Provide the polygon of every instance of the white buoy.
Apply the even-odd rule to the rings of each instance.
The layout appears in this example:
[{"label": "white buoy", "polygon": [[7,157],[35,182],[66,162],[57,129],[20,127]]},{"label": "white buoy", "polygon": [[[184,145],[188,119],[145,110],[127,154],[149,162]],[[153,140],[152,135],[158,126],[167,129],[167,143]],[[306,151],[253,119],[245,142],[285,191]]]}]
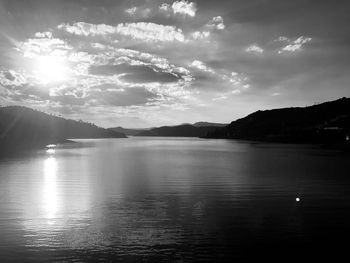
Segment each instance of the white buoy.
[{"label": "white buoy", "polygon": [[296,202],[300,202],[300,198],[298,196],[296,199]]}]

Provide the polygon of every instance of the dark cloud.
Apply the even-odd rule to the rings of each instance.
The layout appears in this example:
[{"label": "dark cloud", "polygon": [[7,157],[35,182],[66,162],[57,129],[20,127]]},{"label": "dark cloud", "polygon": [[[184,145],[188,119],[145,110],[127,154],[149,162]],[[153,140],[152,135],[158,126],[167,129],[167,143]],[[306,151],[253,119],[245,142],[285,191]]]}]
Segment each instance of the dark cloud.
[{"label": "dark cloud", "polygon": [[11,81],[14,81],[16,77],[14,76],[12,76],[14,75],[10,73],[12,72],[7,71],[5,72],[4,73],[4,77],[7,79]]},{"label": "dark cloud", "polygon": [[69,105],[71,106],[75,105],[82,106],[86,104],[87,102],[88,101],[84,98],[79,97],[69,94],[65,94],[67,95],[62,95],[52,96],[50,99],[55,102],[59,103],[61,105],[65,106]]},{"label": "dark cloud", "polygon": [[86,99],[89,100],[89,104],[100,106],[98,105],[103,105],[123,107],[137,105],[143,105],[153,99],[155,99],[159,96],[148,91],[143,88],[127,88],[129,89],[122,90],[114,89],[116,90],[111,89],[101,90],[97,91],[97,90],[90,92]]},{"label": "dark cloud", "polygon": [[106,75],[108,76],[125,73],[127,75],[123,77],[124,81],[135,83],[160,82],[165,83],[170,82],[174,82],[178,81],[179,77],[169,73],[165,72],[160,72],[153,69],[147,66],[140,65],[134,66],[130,65],[123,63],[125,64],[114,65],[92,66],[89,69],[90,74],[99,75]]}]

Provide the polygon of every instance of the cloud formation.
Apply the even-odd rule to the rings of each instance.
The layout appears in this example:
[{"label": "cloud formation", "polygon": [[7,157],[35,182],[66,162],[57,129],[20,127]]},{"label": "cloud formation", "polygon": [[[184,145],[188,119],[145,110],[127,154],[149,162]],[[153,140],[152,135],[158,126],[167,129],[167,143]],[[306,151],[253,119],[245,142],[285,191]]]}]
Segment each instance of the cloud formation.
[{"label": "cloud formation", "polygon": [[293,41],[285,37],[281,37],[280,36],[279,41],[285,41],[289,43],[289,44],[285,46],[280,50],[278,52],[279,54],[284,53],[290,53],[298,51],[302,49],[303,45],[304,45],[312,40],[312,38],[302,36]]},{"label": "cloud formation", "polygon": [[177,1],[173,2],[172,7],[174,14],[178,14],[187,15],[193,17],[196,15],[197,8],[195,3],[193,2],[189,2],[185,0],[179,0],[181,1]]},{"label": "cloud formation", "polygon": [[196,31],[192,33],[192,38],[196,40],[201,40],[209,38],[210,34],[210,31]]},{"label": "cloud formation", "polygon": [[215,73],[214,70],[209,67],[203,62],[198,60],[194,60],[190,65],[190,67],[196,68],[203,71],[210,73]]},{"label": "cloud formation", "polygon": [[60,24],[57,28],[64,30],[69,33],[77,35],[88,36],[105,35],[117,35],[128,36],[134,39],[142,40],[147,42],[162,41],[176,41],[183,42],[185,41],[185,37],[181,29],[179,29],[173,26],[169,26],[161,25],[153,23],[139,22],[135,23],[121,23],[116,26],[114,26],[103,24],[91,24],[83,22],[78,22],[71,25],[69,24]]},{"label": "cloud formation", "polygon": [[[73,42],[69,44],[64,40],[54,37],[53,34],[37,32],[34,37],[18,43],[17,50],[24,56],[35,62],[52,55],[55,63],[59,59],[70,65],[70,77],[60,79],[57,83],[43,82],[40,78],[42,74],[37,76],[35,70],[28,71],[24,74],[12,70],[0,71],[1,97],[11,100],[32,103],[50,104],[51,109],[63,110],[67,107],[77,107],[81,110],[88,107],[99,107],[104,104],[113,107],[146,107],[158,105],[179,105],[178,100],[182,98],[189,98],[191,92],[184,89],[190,85],[193,79],[189,70],[171,63],[165,58],[149,53],[131,49],[117,48],[114,39],[108,39],[109,44],[96,42],[86,45],[86,42]],[[112,28],[107,25],[96,25],[84,23],[78,23],[71,25],[64,25],[67,33],[84,37],[96,36],[99,28],[110,28],[102,31],[98,34],[115,34],[116,30],[108,30]],[[153,37],[152,32],[139,38],[146,39],[167,39],[166,33],[158,37]],[[57,28],[62,31],[62,25]],[[117,31],[122,35],[122,31]]]},{"label": "cloud formation", "polygon": [[71,24],[67,24],[63,23],[57,26],[58,29],[61,29],[71,34],[82,36],[93,36],[100,35],[115,34],[117,30],[116,27],[110,26],[112,25],[100,24],[92,24],[84,22],[78,22]]},{"label": "cloud formation", "polygon": [[223,30],[225,29],[225,25],[222,17],[220,16],[215,16],[217,17],[213,17],[206,26],[212,29]]},{"label": "cloud formation", "polygon": [[39,33],[34,34],[39,37],[31,38],[30,38],[26,41],[17,43],[16,49],[21,52],[25,52],[22,54],[26,57],[34,57],[39,54],[50,54],[54,53],[54,55],[58,55],[66,53],[67,51],[72,49],[67,42],[61,39],[53,37],[50,33],[48,38],[44,33]]},{"label": "cloud formation", "polygon": [[185,0],[179,0],[181,1],[176,1],[171,5],[166,3],[162,3],[159,7],[159,10],[163,12],[168,14],[171,13],[175,15],[181,15],[186,16],[195,17],[197,10],[197,8],[196,3],[192,2],[189,2]]},{"label": "cloud formation", "polygon": [[137,7],[134,6],[134,7],[129,8],[125,10],[126,13],[130,15],[130,16],[135,15],[136,11],[137,11]]},{"label": "cloud formation", "polygon": [[129,36],[135,39],[138,39],[146,41],[175,41],[184,42],[185,38],[181,29],[177,29],[176,27],[172,26],[166,26],[153,23],[137,22],[139,23],[131,23],[119,24],[116,28],[116,32],[120,34],[125,36]]},{"label": "cloud formation", "polygon": [[134,6],[134,7],[129,8],[125,10],[125,14],[126,13],[131,17],[148,18],[152,12],[150,8],[142,8]]},{"label": "cloud formation", "polygon": [[245,51],[249,53],[253,53],[260,54],[264,52],[263,48],[262,48],[256,44],[252,44],[246,48]]},{"label": "cloud formation", "polygon": [[27,83],[27,80],[25,76],[19,72],[17,72],[13,70],[2,70],[4,71],[0,71],[0,85],[3,86],[11,87],[16,86],[21,86]]}]

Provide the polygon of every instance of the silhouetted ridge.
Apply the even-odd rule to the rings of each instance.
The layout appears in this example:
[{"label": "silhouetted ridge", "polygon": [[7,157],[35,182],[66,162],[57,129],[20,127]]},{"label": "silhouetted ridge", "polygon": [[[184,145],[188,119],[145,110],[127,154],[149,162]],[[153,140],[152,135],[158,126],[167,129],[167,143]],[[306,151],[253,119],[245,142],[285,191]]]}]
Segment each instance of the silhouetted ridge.
[{"label": "silhouetted ridge", "polygon": [[197,122],[193,124],[184,123],[180,125],[170,126],[166,126],[150,128],[138,129],[129,129],[121,127],[108,128],[111,130],[124,133],[124,134],[132,136],[160,136],[167,137],[165,136],[172,137],[196,137],[205,136],[209,132],[214,131],[218,127],[223,127],[228,124],[217,123],[203,122]]},{"label": "silhouetted ridge", "polygon": [[134,136],[142,132],[148,131],[150,129],[132,129],[120,127],[114,127],[112,128],[108,128],[108,130],[111,130],[116,132],[123,133],[129,136],[130,134],[130,136]]},{"label": "silhouetted ridge", "polygon": [[350,98],[343,98],[335,101],[327,102],[321,104],[300,108],[302,107],[287,108],[259,111],[253,113],[241,119],[234,121],[225,127],[216,129],[216,130],[207,134],[206,138],[220,138],[243,139],[269,141],[292,142],[338,142],[345,141],[349,133],[350,123]]},{"label": "silhouetted ridge", "polygon": [[227,123],[220,123],[204,122],[197,122],[193,124],[193,126],[198,127],[224,127],[228,125]]},{"label": "silhouetted ridge", "polygon": [[71,120],[51,115],[28,108],[17,106],[0,107],[0,146],[2,149],[7,148],[23,148],[41,147],[47,144],[63,142],[67,139],[74,138],[122,138],[127,137],[123,134],[98,127],[92,124],[79,121]]},{"label": "silhouetted ridge", "polygon": [[136,136],[153,136],[174,137],[199,137],[204,136],[209,132],[215,131],[214,130],[218,127],[212,126],[214,127],[207,127],[205,126],[197,127],[193,125],[187,124],[183,124],[185,125],[171,126],[166,126],[155,128],[153,128],[149,130],[138,133]]}]

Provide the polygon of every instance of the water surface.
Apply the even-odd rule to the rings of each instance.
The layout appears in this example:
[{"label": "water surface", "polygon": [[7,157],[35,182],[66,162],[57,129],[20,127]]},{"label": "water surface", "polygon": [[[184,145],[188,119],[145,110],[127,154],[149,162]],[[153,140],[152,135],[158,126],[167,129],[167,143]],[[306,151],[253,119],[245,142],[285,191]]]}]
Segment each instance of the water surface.
[{"label": "water surface", "polygon": [[350,226],[350,200],[349,155],[340,151],[324,149],[318,146],[270,144],[228,140],[205,140],[194,138],[135,138],[125,139],[77,140],[78,143],[18,156],[0,158],[0,262],[91,261],[126,261],[133,262],[148,261],[152,262],[171,261],[175,262],[212,261],[218,262],[235,258],[242,260],[269,258],[281,262],[290,260],[340,257],[346,244],[340,238],[348,238]]}]

